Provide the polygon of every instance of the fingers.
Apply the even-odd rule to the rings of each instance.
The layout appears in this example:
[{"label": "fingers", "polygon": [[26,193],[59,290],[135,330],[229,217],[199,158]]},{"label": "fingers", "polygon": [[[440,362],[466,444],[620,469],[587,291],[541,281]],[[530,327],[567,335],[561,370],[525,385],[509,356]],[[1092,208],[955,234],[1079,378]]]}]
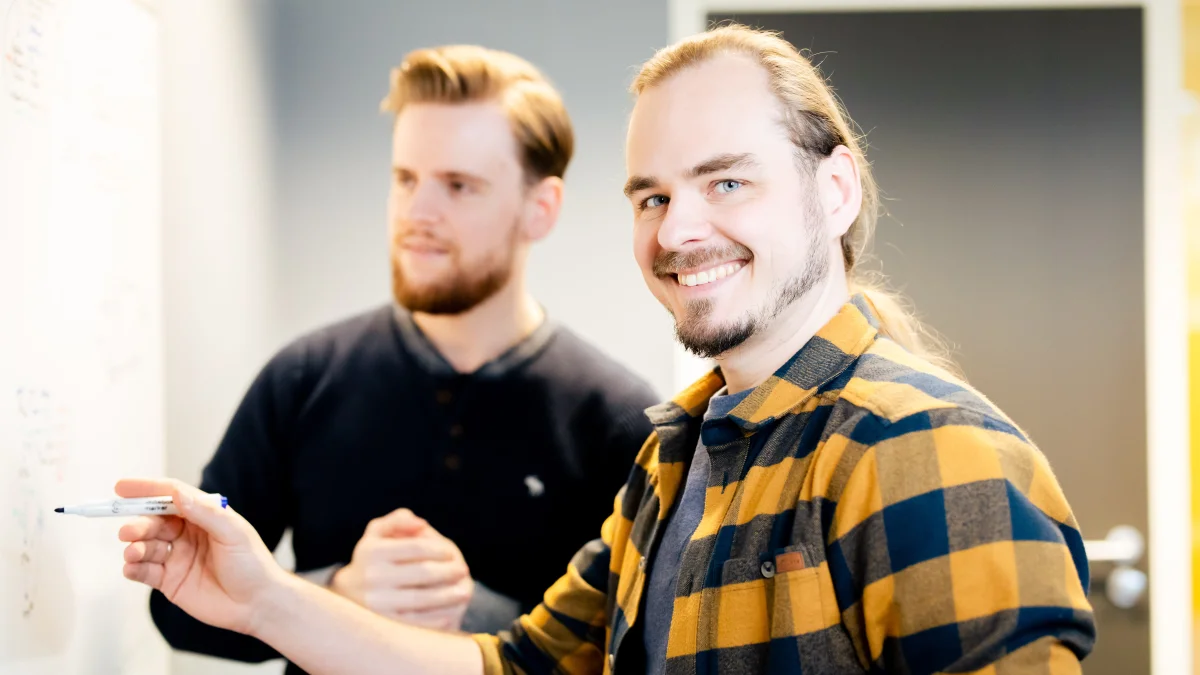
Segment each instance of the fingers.
[{"label": "fingers", "polygon": [[390,539],[381,539],[372,542],[368,554],[372,561],[381,562],[402,563],[428,560],[433,561],[455,560],[459,557],[457,548],[448,540],[442,538],[422,537],[420,538]]},{"label": "fingers", "polygon": [[229,545],[241,545],[260,540],[259,536],[252,526],[231,507],[224,507],[203,497],[205,493],[192,486],[176,481],[173,489],[172,496],[184,519],[204,530],[216,542]]},{"label": "fingers", "polygon": [[395,537],[414,536],[428,527],[428,522],[417,516],[410,510],[406,508],[401,508],[379,518],[373,519],[368,525],[365,531],[365,535],[384,537]]},{"label": "fingers", "polygon": [[119,497],[126,498],[149,497],[170,495],[179,482],[172,479],[124,479],[117,482],[114,490]]},{"label": "fingers", "polygon": [[397,588],[441,586],[453,584],[469,576],[469,568],[459,560],[440,561],[436,560],[422,560],[405,563],[373,566],[365,571],[365,582],[369,587],[382,588]]},{"label": "fingers", "polygon": [[221,543],[234,544],[243,543],[247,537],[247,530],[254,531],[246,522],[229,509],[213,503],[209,500],[201,498],[205,493],[190,485],[174,479],[125,479],[116,483],[115,490],[120,497],[170,496],[183,518],[195,524]]},{"label": "fingers", "polygon": [[118,532],[119,541],[130,542],[152,539],[157,539],[165,541],[173,541],[179,537],[183,530],[184,522],[182,518],[171,516],[155,516],[151,517],[140,517],[123,525]]},{"label": "fingers", "polygon": [[158,563],[153,563],[143,562],[141,563],[126,563],[123,568],[123,573],[126,578],[137,582],[142,583],[155,589],[161,590],[165,569],[163,565]]},{"label": "fingers", "polygon": [[124,551],[124,560],[128,563],[165,563],[173,547],[169,542],[158,540],[132,542]]}]

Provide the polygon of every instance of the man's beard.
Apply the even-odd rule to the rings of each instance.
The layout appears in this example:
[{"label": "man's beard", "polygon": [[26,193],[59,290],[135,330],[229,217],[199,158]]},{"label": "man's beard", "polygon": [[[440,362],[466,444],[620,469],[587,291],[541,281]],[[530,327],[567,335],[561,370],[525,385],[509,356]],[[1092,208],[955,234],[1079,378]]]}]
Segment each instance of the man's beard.
[{"label": "man's beard", "polygon": [[396,253],[392,257],[393,295],[398,304],[412,312],[439,315],[456,315],[469,311],[493,296],[509,282],[513,272],[515,253],[516,228],[504,252],[488,258],[482,267],[476,266],[477,272],[469,274],[461,268],[459,248],[451,247],[452,269],[445,278],[433,283],[416,286],[406,280],[402,266]]},{"label": "man's beard", "polygon": [[[825,278],[829,269],[828,252],[821,242],[821,228],[807,224],[811,232],[806,259],[798,272],[773,288],[770,299],[761,306],[750,310],[740,319],[720,325],[710,325],[709,318],[713,310],[713,301],[709,299],[696,300],[687,303],[682,317],[675,316],[675,337],[684,348],[702,358],[714,358],[741,345],[767,326],[794,303],[805,296]],[[682,254],[663,252],[655,262],[656,273],[661,269],[680,269],[701,266],[709,262],[740,258],[752,263],[753,255],[745,246],[736,245],[716,250],[698,251],[688,255],[686,260],[678,259]]]}]

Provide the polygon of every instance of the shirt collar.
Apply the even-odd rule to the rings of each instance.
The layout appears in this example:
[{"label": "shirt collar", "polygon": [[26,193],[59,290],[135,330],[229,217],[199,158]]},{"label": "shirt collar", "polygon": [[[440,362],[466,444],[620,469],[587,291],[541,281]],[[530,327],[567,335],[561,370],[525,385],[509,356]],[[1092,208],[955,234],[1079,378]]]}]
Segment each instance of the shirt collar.
[{"label": "shirt collar", "polygon": [[[422,332],[409,311],[397,304],[393,304],[393,314],[403,345],[423,369],[435,376],[454,376],[459,374]],[[494,359],[484,364],[470,375],[477,377],[492,379],[504,376],[531,359],[545,347],[557,331],[559,325],[547,315],[540,325],[527,337]]]},{"label": "shirt collar", "polygon": [[[858,359],[876,339],[880,323],[868,300],[862,294],[856,294],[806,344],[769,378],[757,387],[726,415],[705,421],[702,432],[705,445],[718,444],[731,423],[742,435],[747,435],[798,409],[824,385],[838,377]],[[650,408],[645,413],[655,426],[684,424],[703,417],[708,407],[708,400],[725,385],[720,369],[715,368],[667,402]]]}]

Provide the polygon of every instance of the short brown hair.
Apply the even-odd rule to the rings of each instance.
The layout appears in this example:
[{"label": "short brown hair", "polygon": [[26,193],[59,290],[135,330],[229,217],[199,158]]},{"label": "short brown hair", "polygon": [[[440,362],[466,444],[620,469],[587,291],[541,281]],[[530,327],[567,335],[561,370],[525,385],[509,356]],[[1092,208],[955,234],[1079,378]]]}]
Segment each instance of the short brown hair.
[{"label": "short brown hair", "polygon": [[409,103],[456,103],[494,102],[502,108],[509,120],[520,150],[520,158],[528,181],[532,183],[550,176],[562,178],[573,153],[574,143],[573,128],[560,95],[543,75],[530,63],[513,54],[472,45],[449,45],[410,52],[399,66],[392,71],[390,91],[381,104],[382,110],[398,115]]}]

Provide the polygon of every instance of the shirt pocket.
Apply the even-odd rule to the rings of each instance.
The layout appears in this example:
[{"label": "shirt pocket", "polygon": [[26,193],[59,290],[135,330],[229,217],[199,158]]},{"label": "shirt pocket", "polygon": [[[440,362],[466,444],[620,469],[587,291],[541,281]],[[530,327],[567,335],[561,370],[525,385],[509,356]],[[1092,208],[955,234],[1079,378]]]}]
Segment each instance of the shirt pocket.
[{"label": "shirt pocket", "polygon": [[772,559],[773,572],[771,594],[771,635],[773,639],[797,637],[819,633],[840,623],[840,618],[827,565],[824,561],[823,550],[811,545],[801,544],[777,550]]},{"label": "shirt pocket", "polygon": [[721,573],[723,604],[737,605],[726,613],[733,614],[747,624],[740,631],[754,634],[752,641],[793,637],[817,633],[840,622],[832,586],[823,557],[823,552],[809,545],[796,545],[750,557],[730,559],[723,564]]},{"label": "shirt pocket", "polygon": [[737,653],[742,672],[755,672],[770,675],[794,675],[798,672],[832,675],[860,674],[864,671],[842,622],[823,546],[800,544],[764,552],[755,557],[736,558],[724,562],[721,571],[721,599],[714,626],[707,626],[713,636],[707,647],[729,647],[754,644],[758,648]]}]

